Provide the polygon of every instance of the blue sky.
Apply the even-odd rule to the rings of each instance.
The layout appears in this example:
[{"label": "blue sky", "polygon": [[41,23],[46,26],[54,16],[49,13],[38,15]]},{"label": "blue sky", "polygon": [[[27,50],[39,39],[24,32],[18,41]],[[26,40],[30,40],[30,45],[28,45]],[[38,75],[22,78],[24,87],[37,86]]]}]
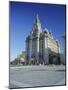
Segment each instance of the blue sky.
[{"label": "blue sky", "polygon": [[36,16],[38,13],[38,15],[42,26],[43,32],[45,28],[48,28],[49,31],[53,33],[54,39],[58,39],[60,43],[61,50],[61,52],[63,47],[62,43],[63,44],[62,40],[62,36],[65,31],[65,5],[46,4],[40,4],[20,2],[10,2],[10,10],[9,8],[10,12],[10,57],[12,61],[18,54],[19,54],[23,51],[25,51],[25,40],[28,35],[32,29],[33,23]]}]

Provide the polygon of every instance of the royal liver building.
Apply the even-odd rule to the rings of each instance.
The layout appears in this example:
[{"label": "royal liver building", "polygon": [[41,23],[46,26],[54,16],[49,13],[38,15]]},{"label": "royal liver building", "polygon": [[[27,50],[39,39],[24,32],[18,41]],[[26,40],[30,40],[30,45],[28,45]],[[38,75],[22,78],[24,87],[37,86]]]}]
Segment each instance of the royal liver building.
[{"label": "royal liver building", "polygon": [[27,35],[26,42],[26,63],[29,64],[34,64],[32,65],[39,64],[59,64],[60,63],[59,52],[59,45],[58,41],[54,40],[53,37],[52,33],[50,31],[49,33],[47,29],[45,29],[44,33],[42,30],[40,21],[38,15],[37,15],[34,22],[32,30],[28,36]]}]

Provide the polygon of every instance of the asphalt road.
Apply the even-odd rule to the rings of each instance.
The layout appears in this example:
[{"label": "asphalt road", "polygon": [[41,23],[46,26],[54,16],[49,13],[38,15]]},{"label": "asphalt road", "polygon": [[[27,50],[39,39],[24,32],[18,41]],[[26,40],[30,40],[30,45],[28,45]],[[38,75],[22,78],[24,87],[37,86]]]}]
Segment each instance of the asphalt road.
[{"label": "asphalt road", "polygon": [[47,65],[49,66],[45,65],[46,66],[43,65],[41,66],[22,66],[10,67],[10,83],[9,87],[12,88],[16,88],[23,87],[21,88],[27,87],[31,87],[42,86],[46,86],[61,85],[65,85],[65,66],[63,65]]}]

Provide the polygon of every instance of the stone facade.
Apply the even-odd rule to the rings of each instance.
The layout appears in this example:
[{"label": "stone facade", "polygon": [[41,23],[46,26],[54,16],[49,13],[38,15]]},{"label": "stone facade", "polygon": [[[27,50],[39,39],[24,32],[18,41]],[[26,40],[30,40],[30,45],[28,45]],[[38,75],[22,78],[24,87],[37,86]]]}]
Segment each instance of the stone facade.
[{"label": "stone facade", "polygon": [[65,55],[66,57],[66,52],[65,47],[66,49],[65,45],[66,47],[66,37],[65,32],[62,37],[63,39],[63,56],[62,63],[65,64],[66,64],[66,60]]},{"label": "stone facade", "polygon": [[26,41],[26,64],[59,64],[60,63],[59,54],[59,42],[58,41],[53,39],[53,37],[52,33],[47,30],[49,29],[45,29],[44,33],[42,30],[40,21],[38,15],[37,15],[33,25],[32,32],[29,32],[31,33],[27,36]]}]

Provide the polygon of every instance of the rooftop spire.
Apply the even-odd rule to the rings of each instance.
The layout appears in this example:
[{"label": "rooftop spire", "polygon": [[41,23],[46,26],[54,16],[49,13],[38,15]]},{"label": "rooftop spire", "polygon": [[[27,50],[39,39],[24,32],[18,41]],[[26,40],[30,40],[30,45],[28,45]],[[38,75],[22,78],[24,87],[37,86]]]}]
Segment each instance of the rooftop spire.
[{"label": "rooftop spire", "polygon": [[41,25],[38,14],[37,14],[34,22],[33,29],[33,30],[37,30],[41,31]]},{"label": "rooftop spire", "polygon": [[39,17],[37,13],[35,21],[36,23],[40,23]]}]

